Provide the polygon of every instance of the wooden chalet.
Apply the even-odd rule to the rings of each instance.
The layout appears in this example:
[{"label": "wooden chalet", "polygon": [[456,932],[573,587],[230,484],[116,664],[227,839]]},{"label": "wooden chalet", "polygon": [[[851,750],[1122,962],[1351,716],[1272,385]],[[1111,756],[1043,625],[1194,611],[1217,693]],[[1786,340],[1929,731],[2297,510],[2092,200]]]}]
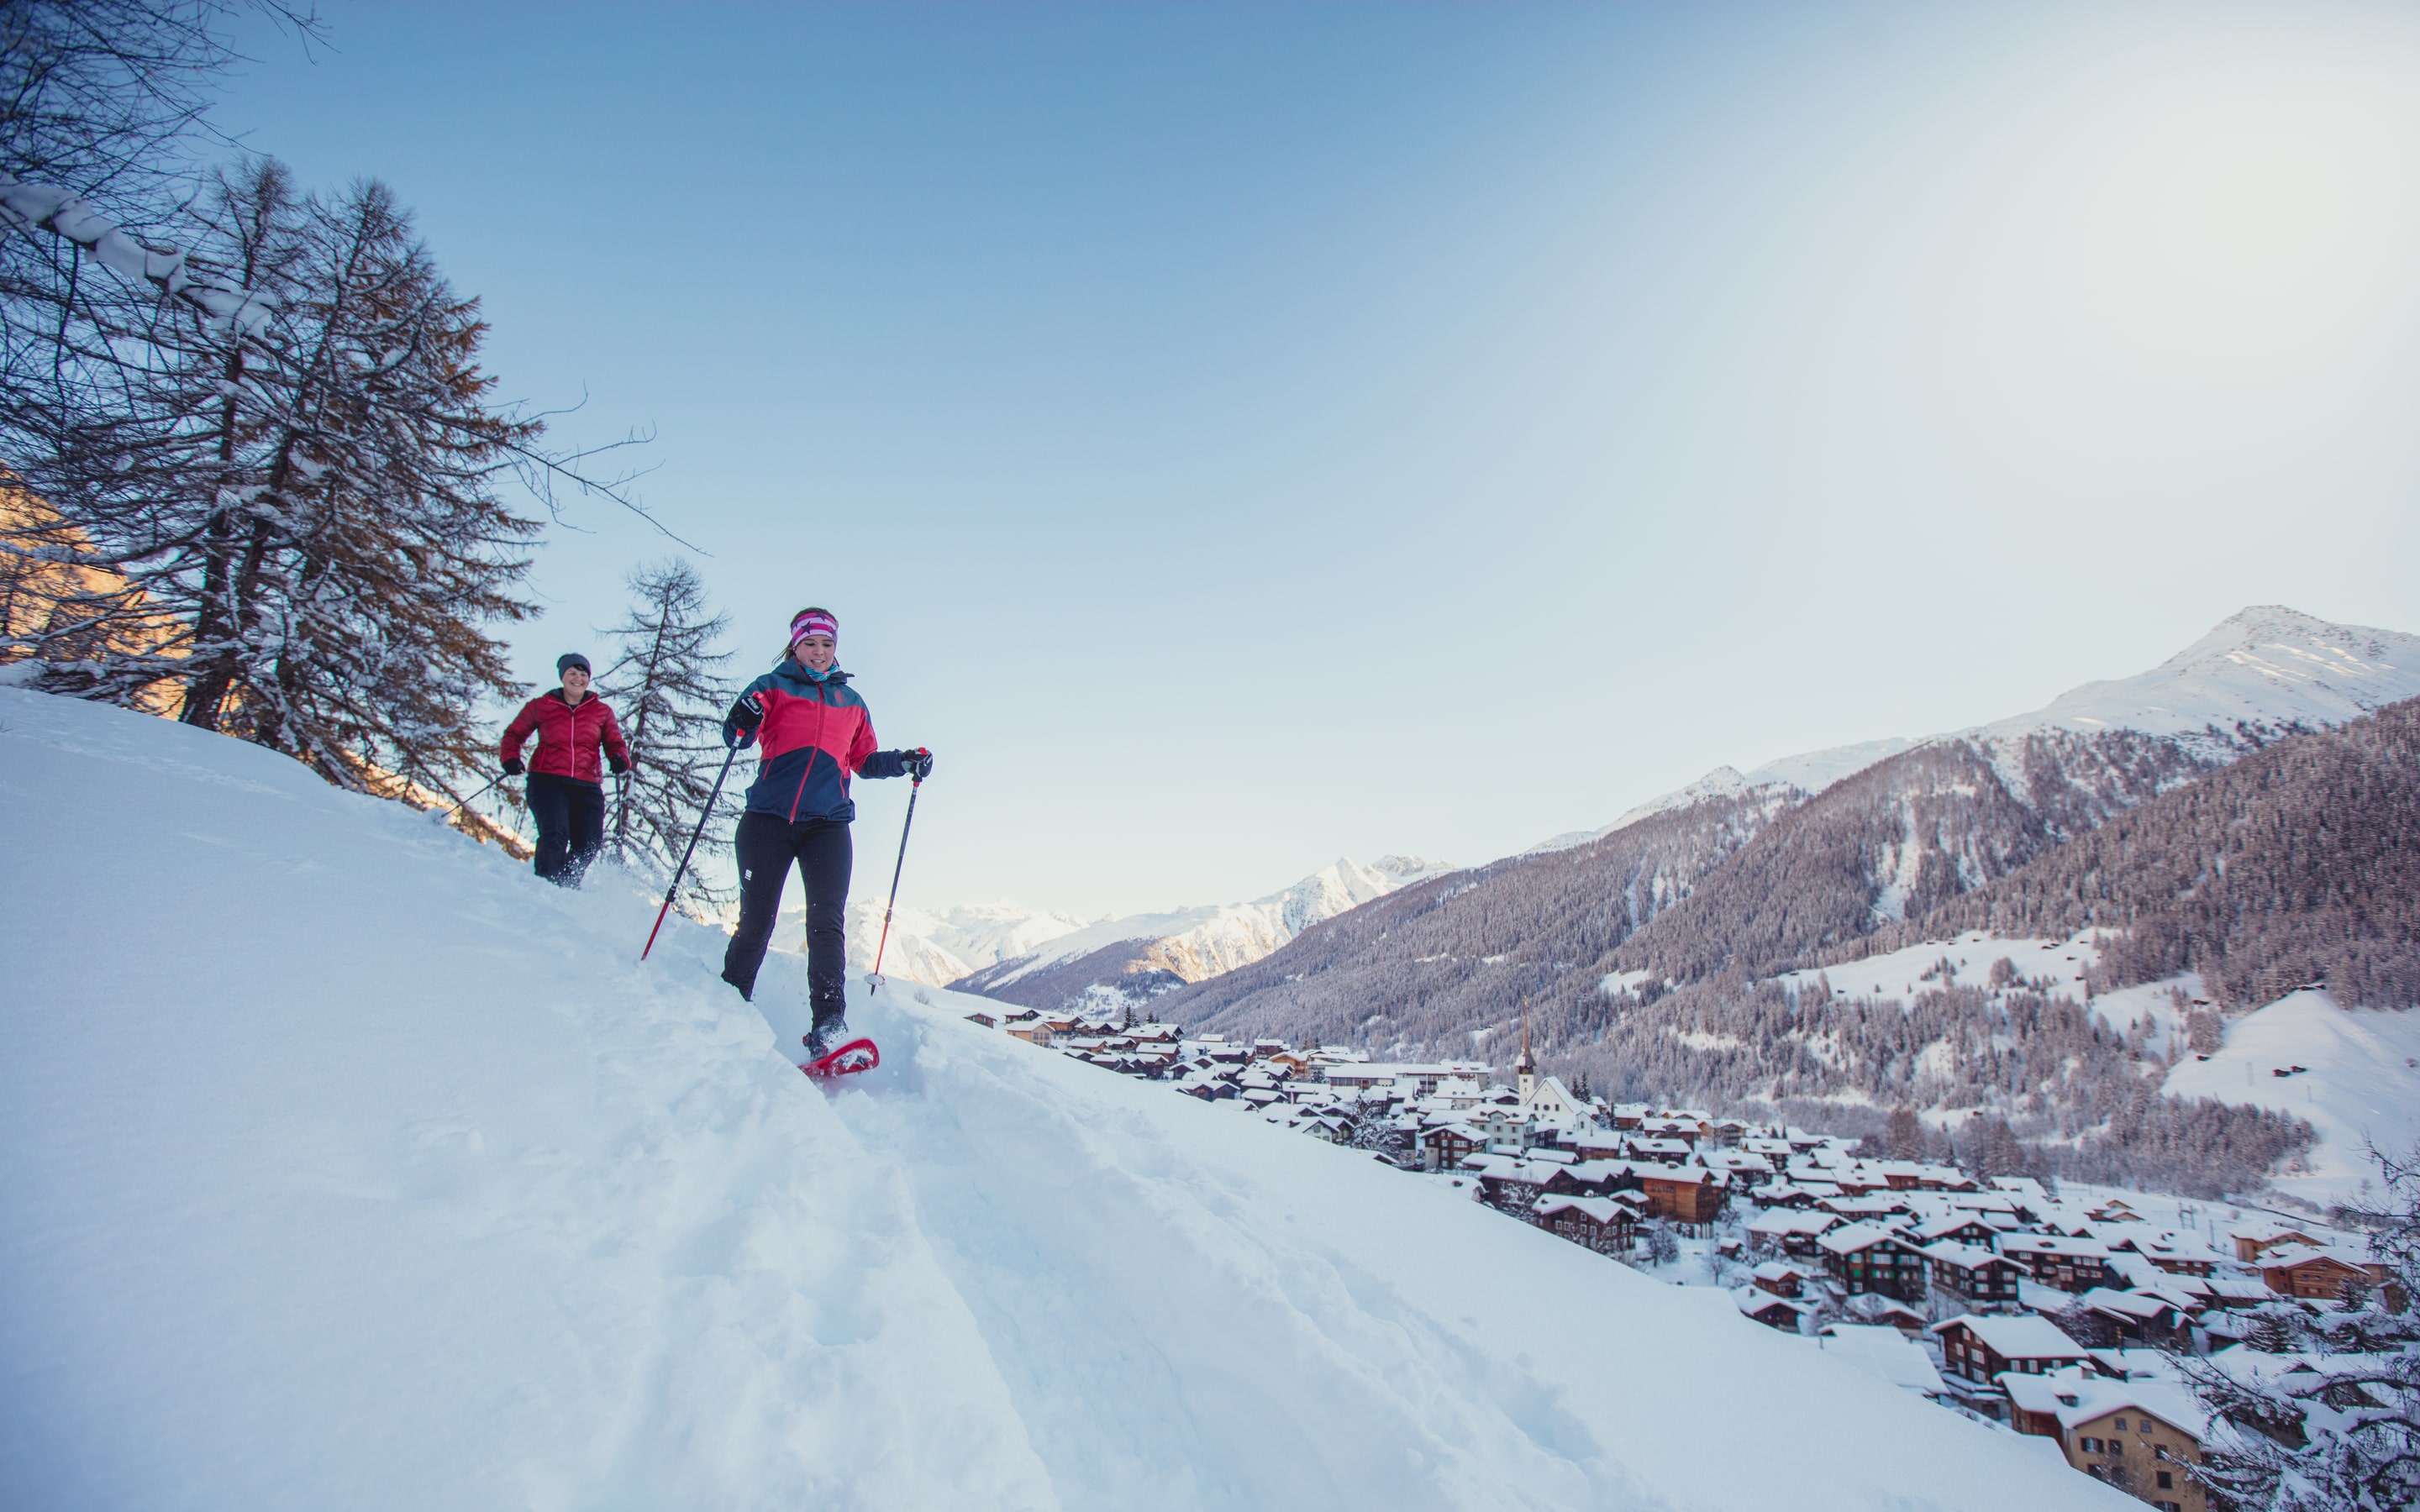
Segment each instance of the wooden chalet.
[{"label": "wooden chalet", "polygon": [[2315,1235],[2293,1227],[2239,1231],[2231,1236],[2238,1263],[2255,1264],[2268,1249],[2292,1244],[2317,1248],[2326,1248],[2328,1241],[2324,1236]]},{"label": "wooden chalet", "polygon": [[1602,1255],[1628,1254],[1635,1242],[1637,1215],[1628,1205],[1613,1199],[1572,1196],[1547,1196],[1535,1199],[1528,1215],[1530,1223]]},{"label": "wooden chalet", "polygon": [[1945,1240],[1922,1247],[1930,1267],[1929,1282],[1934,1290],[1948,1294],[1968,1311],[1982,1311],[2017,1305],[2020,1285],[2027,1277],[2024,1268],[2009,1258],[1980,1247]]},{"label": "wooden chalet", "polygon": [[1638,1171],[1639,1191],[1648,1198],[1650,1215],[1689,1227],[1699,1237],[1702,1237],[1723,1211],[1728,1198],[1728,1182],[1721,1173],[1700,1167],[1657,1168]]},{"label": "wooden chalet", "polygon": [[1950,1372],[1972,1382],[1988,1383],[2006,1373],[2037,1375],[2060,1368],[2087,1366],[2090,1358],[2085,1348],[2045,1319],[2029,1315],[1967,1315],[1932,1325],[1930,1331],[1941,1343],[1945,1365]]},{"label": "wooden chalet", "polygon": [[2107,1261],[2108,1246],[2098,1241],[2043,1234],[2009,1234],[1999,1236],[2000,1252],[2024,1266],[2034,1282],[2067,1292],[2081,1292],[2107,1283],[2112,1278]]},{"label": "wooden chalet", "polygon": [[1812,1273],[1786,1260],[1769,1260],[1759,1264],[1751,1273],[1751,1285],[1757,1288],[1783,1298],[1795,1299],[1801,1296],[1806,1282],[1814,1278]]},{"label": "wooden chalet", "polygon": [[2170,1274],[2198,1278],[2207,1278],[2214,1274],[2220,1257],[2212,1254],[2157,1245],[2143,1247],[2140,1252],[2152,1265]]},{"label": "wooden chalet", "polygon": [[1466,1124],[1456,1121],[1436,1124],[1422,1130],[1418,1138],[1423,1168],[1432,1171],[1455,1169],[1484,1148],[1483,1136]]},{"label": "wooden chalet", "polygon": [[2390,1273],[2385,1265],[2370,1261],[2341,1248],[2322,1248],[2295,1244],[2267,1249],[2257,1262],[2263,1282],[2272,1292],[2299,1299],[2341,1300],[2350,1288],[2369,1288],[2387,1279]]},{"label": "wooden chalet", "polygon": [[1041,1047],[1051,1047],[1056,1041],[1056,1032],[1049,1022],[1037,1013],[1011,1015],[1002,1025],[1008,1034]]},{"label": "wooden chalet", "polygon": [[2105,1287],[2091,1288],[2080,1295],[2078,1302],[2094,1316],[2103,1320],[2123,1344],[2159,1345],[2175,1343],[2185,1335],[2190,1319],[2187,1311],[2169,1299],[2133,1290],[2118,1290]]},{"label": "wooden chalet", "polygon": [[1735,1304],[1743,1316],[1781,1332],[1795,1335],[1803,1333],[1802,1320],[1814,1310],[1810,1304],[1755,1288],[1745,1288],[1733,1292]]},{"label": "wooden chalet", "polygon": [[1818,1239],[1825,1232],[1844,1226],[1835,1215],[1818,1211],[1767,1211],[1745,1226],[1752,1251],[1808,1259],[1819,1256]]},{"label": "wooden chalet", "polygon": [[1988,1249],[1993,1246],[2000,1231],[1978,1213],[1961,1211],[1935,1217],[1917,1224],[1910,1231],[1910,1236],[1922,1246],[1945,1242]]},{"label": "wooden chalet", "polygon": [[2209,1418],[2185,1392],[2164,1381],[2102,1381],[2083,1372],[2063,1371],[2039,1378],[2005,1378],[2015,1430],[2054,1439],[2071,1468],[2149,1503],[2160,1512],[2208,1512],[2208,1493],[2194,1480],[2190,1468],[2203,1460]]},{"label": "wooden chalet", "polygon": [[1817,1242],[1826,1273],[1849,1297],[1872,1292],[1911,1304],[1924,1301],[1929,1282],[1929,1261],[1923,1251],[1895,1231],[1874,1225],[1859,1223],[1824,1234]]}]

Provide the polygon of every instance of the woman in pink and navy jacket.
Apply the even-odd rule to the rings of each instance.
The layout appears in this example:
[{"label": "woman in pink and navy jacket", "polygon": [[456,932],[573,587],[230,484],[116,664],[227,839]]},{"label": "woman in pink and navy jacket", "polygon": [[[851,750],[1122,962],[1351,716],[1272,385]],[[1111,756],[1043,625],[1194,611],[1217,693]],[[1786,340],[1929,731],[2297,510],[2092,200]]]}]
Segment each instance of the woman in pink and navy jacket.
[{"label": "woman in pink and navy jacket", "polygon": [[735,837],[741,884],[741,918],[728,945],[722,977],[750,999],[771,934],[789,867],[796,864],[805,886],[810,989],[814,1026],[808,1046],[817,1056],[846,1040],[845,911],[853,858],[849,825],[856,814],[848,787],[851,777],[922,779],[931,771],[932,756],[924,749],[878,751],[866,704],[836,664],[837,622],[828,610],[809,607],[793,617],[785,658],[745,688],[726,717],[723,736],[732,747],[756,746],[761,762]]}]

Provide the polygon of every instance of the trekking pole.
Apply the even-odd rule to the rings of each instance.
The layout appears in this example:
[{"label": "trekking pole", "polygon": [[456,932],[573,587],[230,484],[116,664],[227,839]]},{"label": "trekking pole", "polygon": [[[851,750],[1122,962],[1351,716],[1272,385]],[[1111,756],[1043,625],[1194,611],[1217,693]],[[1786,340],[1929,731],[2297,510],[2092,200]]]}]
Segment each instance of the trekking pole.
[{"label": "trekking pole", "polygon": [[730,747],[723,765],[674,876],[641,957],[642,962],[647,959],[705,826],[710,818],[739,748],[735,745]]},{"label": "trekking pole", "polygon": [[469,809],[471,805],[495,788],[512,774],[501,773],[488,783],[458,804],[450,806],[441,806],[427,811],[434,817],[433,822],[442,825],[449,824],[457,814]]},{"label": "trekking pole", "polygon": [[902,838],[894,869],[894,873],[877,947],[877,952],[874,968],[867,979],[870,990],[879,990],[884,981],[880,969],[895,902],[916,801],[923,779],[918,777],[911,779],[911,792],[903,825]]}]

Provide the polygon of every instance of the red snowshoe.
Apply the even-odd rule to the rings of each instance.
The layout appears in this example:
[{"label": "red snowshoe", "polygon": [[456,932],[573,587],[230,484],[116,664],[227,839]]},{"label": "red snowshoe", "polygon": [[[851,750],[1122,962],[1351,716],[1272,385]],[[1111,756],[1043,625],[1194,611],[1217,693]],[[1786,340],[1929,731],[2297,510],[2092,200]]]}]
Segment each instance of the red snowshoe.
[{"label": "red snowshoe", "polygon": [[800,1065],[799,1069],[810,1077],[824,1080],[874,1070],[879,1063],[879,1050],[872,1039],[859,1038],[845,1042],[820,1057]]}]

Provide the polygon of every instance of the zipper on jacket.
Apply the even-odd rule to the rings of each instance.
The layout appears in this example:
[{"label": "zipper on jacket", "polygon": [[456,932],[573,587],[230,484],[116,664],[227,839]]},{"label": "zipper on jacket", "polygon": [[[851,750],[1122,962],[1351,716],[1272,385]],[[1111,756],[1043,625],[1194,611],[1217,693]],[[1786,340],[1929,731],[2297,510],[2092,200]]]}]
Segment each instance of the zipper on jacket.
[{"label": "zipper on jacket", "polygon": [[811,776],[815,757],[821,750],[820,738],[824,729],[827,707],[824,685],[816,684],[818,709],[817,727],[814,743],[809,746],[809,758],[799,785],[787,821],[795,824],[805,787]]}]

